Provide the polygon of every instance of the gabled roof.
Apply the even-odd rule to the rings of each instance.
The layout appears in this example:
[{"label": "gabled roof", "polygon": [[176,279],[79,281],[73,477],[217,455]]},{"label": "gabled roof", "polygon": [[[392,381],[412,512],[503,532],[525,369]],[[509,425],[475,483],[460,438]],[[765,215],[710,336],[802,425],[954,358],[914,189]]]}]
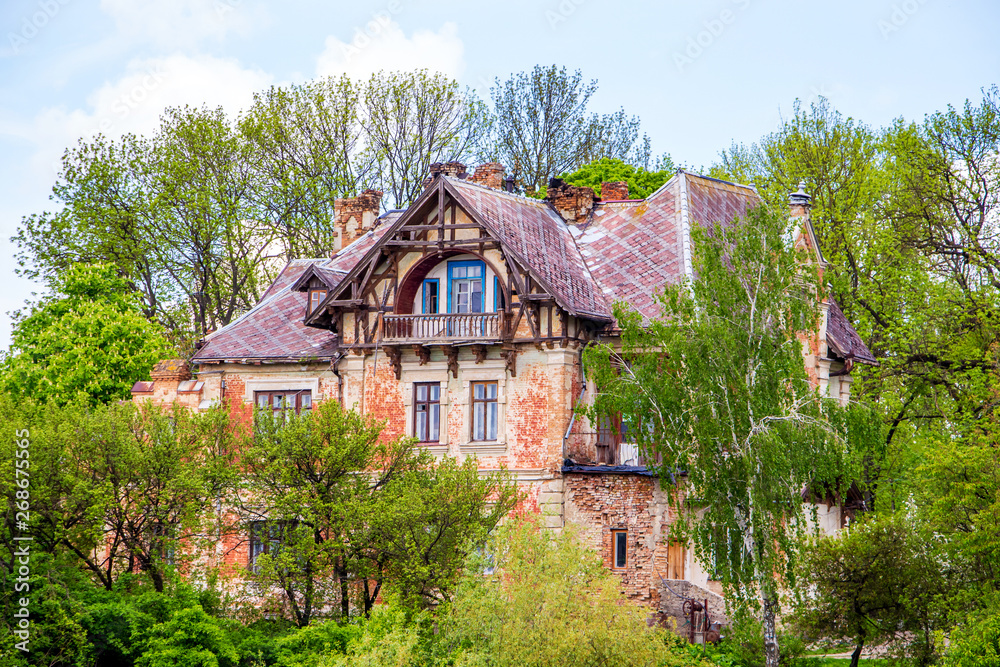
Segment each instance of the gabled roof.
[{"label": "gabled roof", "polygon": [[[379,241],[374,242],[342,281],[347,283],[382,250],[383,246],[410,222],[420,220],[420,214],[443,192],[454,199],[462,209],[492,237],[500,243],[503,252],[517,261],[552,295],[560,306],[574,315],[606,322],[612,319],[610,305],[591,276],[562,218],[544,201],[527,198],[441,174],[421,195],[414,204],[383,232]],[[317,313],[340,295],[332,290],[318,308]]]},{"label": "gabled roof", "polygon": [[[372,230],[330,259],[295,260],[288,264],[255,307],[226,327],[208,336],[206,345],[194,355],[193,361],[248,360],[295,360],[305,358],[329,358],[335,353],[337,338],[330,330],[304,325],[308,282],[315,276],[329,288],[326,302],[336,299],[336,287],[360,272],[385,247],[385,242],[410,221],[418,221],[444,191],[501,246],[502,251],[531,273],[534,279],[569,313],[603,323],[612,323],[611,304],[621,299],[649,320],[660,315],[654,292],[692,276],[690,229],[694,225],[733,219],[760,201],[755,189],[681,171],[645,200],[596,203],[588,220],[578,224],[567,223],[550,203],[497,190],[465,180],[441,175],[407,211],[393,211],[381,217]],[[831,302],[827,327],[828,341],[835,354],[866,363],[876,362],[835,302]]]},{"label": "gabled roof", "polygon": [[250,310],[226,326],[206,336],[205,345],[192,356],[192,362],[241,360],[297,361],[305,359],[329,359],[336,353],[337,341],[333,332],[306,327],[303,322],[307,305],[308,294],[292,291],[292,286],[303,273],[315,264],[328,266],[333,260],[327,259],[290,260],[260,301]]},{"label": "gabled roof", "polygon": [[574,241],[569,226],[545,201],[523,197],[467,181],[447,177],[448,182],[453,186],[465,208],[488,224],[501,242],[503,249],[515,255],[557,299],[570,313],[609,321],[611,317],[610,302],[606,299],[601,288],[590,272]]}]

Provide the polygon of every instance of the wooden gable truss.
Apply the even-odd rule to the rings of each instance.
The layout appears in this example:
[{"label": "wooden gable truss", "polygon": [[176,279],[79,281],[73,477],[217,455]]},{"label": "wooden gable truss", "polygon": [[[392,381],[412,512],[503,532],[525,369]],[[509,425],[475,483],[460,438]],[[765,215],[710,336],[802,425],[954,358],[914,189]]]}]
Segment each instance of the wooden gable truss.
[{"label": "wooden gable truss", "polygon": [[[421,258],[469,253],[481,256],[488,250],[499,250],[506,269],[500,336],[501,352],[512,375],[516,375],[516,344],[531,343],[539,348],[561,346],[588,340],[607,325],[579,315],[571,310],[524,260],[504,244],[500,236],[445,178],[438,176],[411,207],[397,220],[339,283],[306,321],[306,325],[335,330],[343,341],[348,319],[353,319],[353,338],[342,345],[357,354],[369,353],[377,348],[384,350],[399,372],[402,347],[382,338],[384,317],[396,310],[402,279],[401,259],[410,253],[419,253]],[[487,347],[472,339],[459,344],[473,347],[478,363],[485,359]],[[445,345],[450,368],[457,377],[457,344]],[[411,345],[423,365],[430,358],[425,345]],[[472,222],[459,222],[458,217],[459,206]],[[523,321],[526,325],[529,336],[516,336]],[[462,230],[479,230],[478,236],[459,235]]]}]

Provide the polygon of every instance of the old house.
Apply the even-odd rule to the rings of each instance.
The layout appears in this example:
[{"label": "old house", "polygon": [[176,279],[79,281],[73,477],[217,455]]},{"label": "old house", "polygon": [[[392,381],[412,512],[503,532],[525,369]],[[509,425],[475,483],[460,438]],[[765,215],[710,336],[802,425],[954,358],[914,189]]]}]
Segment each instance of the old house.
[{"label": "old house", "polygon": [[[605,183],[600,198],[592,190],[553,182],[544,201],[507,192],[501,164],[484,164],[469,175],[461,163],[436,164],[421,196],[408,209],[379,214],[381,192],[367,191],[357,198],[338,201],[338,240],[330,258],[292,260],[255,307],[228,326],[209,335],[189,363],[157,366],[150,382],[136,384],[134,399],[180,400],[194,407],[228,399],[234,411],[246,413],[254,405],[273,410],[309,410],[314,401],[336,400],[387,421],[389,431],[415,437],[434,454],[476,458],[483,471],[505,466],[528,494],[526,502],[552,529],[576,522],[610,568],[620,573],[627,595],[638,601],[672,610],[666,593],[716,600],[717,588],[686,547],[665,540],[671,517],[666,496],[633,447],[613,429],[598,429],[573,413],[577,402],[590,400],[581,363],[582,349],[593,340],[615,340],[611,303],[621,299],[649,318],[658,315],[652,294],[664,285],[692,275],[691,227],[700,223],[732,219],[759,201],[754,189],[681,171],[646,200],[629,200],[625,183]],[[805,356],[806,367],[821,391],[845,401],[850,394],[851,364],[875,361],[835,303],[823,303],[823,324]],[[792,195],[792,214],[803,220],[799,242],[819,253],[808,220],[808,194]],[[225,550],[232,563],[249,564],[254,545]],[[838,506],[822,507],[822,521],[835,529],[841,522]]]}]

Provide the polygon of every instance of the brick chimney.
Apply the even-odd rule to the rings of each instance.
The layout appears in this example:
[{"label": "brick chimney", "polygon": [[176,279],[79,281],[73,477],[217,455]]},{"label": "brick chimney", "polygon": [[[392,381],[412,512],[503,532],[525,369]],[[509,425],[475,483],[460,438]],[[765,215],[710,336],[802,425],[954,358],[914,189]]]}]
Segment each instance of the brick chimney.
[{"label": "brick chimney", "polygon": [[464,179],[468,177],[466,167],[463,163],[454,161],[443,163],[437,162],[429,165],[429,173],[422,183],[422,187],[425,189],[430,186],[436,176],[440,174],[451,177]]},{"label": "brick chimney", "polygon": [[595,195],[592,188],[584,186],[574,186],[566,184],[562,179],[552,178],[549,182],[546,199],[560,214],[567,222],[578,223],[587,219],[594,205]]},{"label": "brick chimney", "polygon": [[615,182],[602,182],[600,199],[603,201],[610,201],[627,200],[629,197],[628,183],[623,181]]},{"label": "brick chimney", "polygon": [[379,214],[381,200],[383,193],[377,190],[366,189],[358,196],[353,198],[337,199],[335,203],[335,222],[336,231],[335,250],[339,250],[349,245],[364,234],[371,230]]},{"label": "brick chimney", "polygon": [[166,359],[155,364],[150,374],[151,380],[135,382],[131,390],[132,401],[136,403],[149,402],[162,405],[178,404],[198,411],[210,407],[202,399],[205,383],[192,378],[191,368],[188,362],[182,359]]},{"label": "brick chimney", "polygon": [[474,174],[468,180],[498,190],[503,187],[504,172],[504,168],[502,164],[495,162],[480,164],[476,169]]},{"label": "brick chimney", "polygon": [[163,360],[154,365],[150,377],[153,382],[164,381],[174,381],[179,382],[188,380],[192,377],[189,364],[184,359],[170,359]]}]

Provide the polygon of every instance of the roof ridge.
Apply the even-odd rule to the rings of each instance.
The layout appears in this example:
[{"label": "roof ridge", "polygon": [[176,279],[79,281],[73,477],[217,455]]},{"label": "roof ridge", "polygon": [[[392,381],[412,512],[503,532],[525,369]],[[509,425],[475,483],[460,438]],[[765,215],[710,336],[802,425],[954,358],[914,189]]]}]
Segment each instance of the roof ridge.
[{"label": "roof ridge", "polygon": [[544,208],[547,203],[546,199],[540,199],[500,189],[493,188],[489,186],[476,182],[464,179],[460,179],[445,175],[441,175],[445,178],[455,183],[467,185],[487,190],[489,192],[509,197],[516,200],[528,202]]}]

